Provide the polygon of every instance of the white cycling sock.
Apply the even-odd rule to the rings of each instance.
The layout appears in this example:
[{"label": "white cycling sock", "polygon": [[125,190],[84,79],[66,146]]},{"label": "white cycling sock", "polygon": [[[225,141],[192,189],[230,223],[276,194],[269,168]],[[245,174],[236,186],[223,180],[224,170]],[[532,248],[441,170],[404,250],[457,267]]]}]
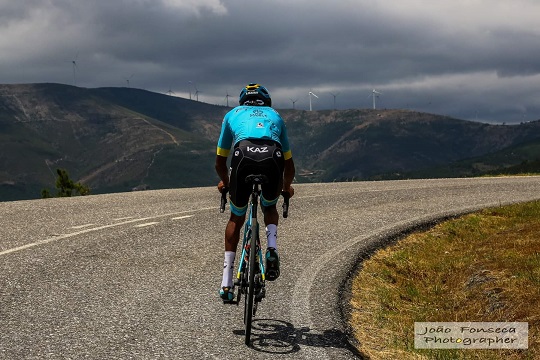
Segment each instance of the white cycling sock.
[{"label": "white cycling sock", "polygon": [[267,247],[271,247],[277,249],[277,225],[273,224],[269,224],[266,226],[267,246]]},{"label": "white cycling sock", "polygon": [[233,283],[234,259],[235,261],[235,252],[231,251],[225,251],[224,258],[223,274],[221,287],[232,287]]}]

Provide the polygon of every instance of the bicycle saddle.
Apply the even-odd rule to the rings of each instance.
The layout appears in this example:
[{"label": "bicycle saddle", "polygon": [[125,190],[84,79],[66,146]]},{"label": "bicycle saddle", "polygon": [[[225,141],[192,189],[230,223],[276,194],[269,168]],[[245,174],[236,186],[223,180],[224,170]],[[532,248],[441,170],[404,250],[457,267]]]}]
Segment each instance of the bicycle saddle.
[{"label": "bicycle saddle", "polygon": [[249,175],[245,178],[245,182],[247,183],[258,184],[264,184],[269,182],[269,180],[267,176],[262,174],[257,174],[259,175]]}]

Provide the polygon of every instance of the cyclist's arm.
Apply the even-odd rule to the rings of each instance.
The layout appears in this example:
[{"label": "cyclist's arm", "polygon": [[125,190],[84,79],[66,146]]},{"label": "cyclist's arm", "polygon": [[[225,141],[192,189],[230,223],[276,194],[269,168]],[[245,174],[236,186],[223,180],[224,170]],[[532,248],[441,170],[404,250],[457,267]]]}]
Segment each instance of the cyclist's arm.
[{"label": "cyclist's arm", "polygon": [[294,162],[292,158],[290,158],[284,161],[284,172],[283,191],[288,192],[292,197],[294,194],[294,190],[291,185],[295,176],[295,167]]},{"label": "cyclist's arm", "polygon": [[[284,155],[284,160],[288,160],[292,158],[292,154],[289,142],[287,131],[287,129],[282,119],[281,121],[282,127],[281,125],[280,142]],[[293,167],[294,169],[294,164]]]},{"label": "cyclist's arm", "polygon": [[215,165],[215,169],[221,181],[220,185],[217,185],[221,192],[221,186],[229,187],[229,177],[227,165],[227,158],[229,154],[233,139],[232,133],[230,129],[228,121],[229,119],[229,112],[224,118],[222,125],[217,147]]},{"label": "cyclist's arm", "polygon": [[217,154],[216,158],[215,165],[216,174],[217,173],[220,179],[223,183],[223,186],[228,187],[229,187],[229,178],[227,164],[227,157],[222,156]]},{"label": "cyclist's arm", "polygon": [[288,192],[292,197],[294,194],[294,190],[291,185],[294,179],[295,175],[295,167],[289,142],[286,126],[284,122],[280,117],[281,123],[280,144],[281,142],[284,158],[284,163],[283,186],[283,191]]}]

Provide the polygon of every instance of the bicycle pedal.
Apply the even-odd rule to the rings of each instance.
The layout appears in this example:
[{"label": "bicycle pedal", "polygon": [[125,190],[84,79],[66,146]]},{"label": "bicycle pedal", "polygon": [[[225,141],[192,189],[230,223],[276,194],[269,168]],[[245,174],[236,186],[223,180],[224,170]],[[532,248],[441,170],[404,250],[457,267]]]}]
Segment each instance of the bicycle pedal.
[{"label": "bicycle pedal", "polygon": [[265,288],[261,288],[259,292],[256,294],[255,299],[257,302],[261,302],[264,297],[265,299]]}]

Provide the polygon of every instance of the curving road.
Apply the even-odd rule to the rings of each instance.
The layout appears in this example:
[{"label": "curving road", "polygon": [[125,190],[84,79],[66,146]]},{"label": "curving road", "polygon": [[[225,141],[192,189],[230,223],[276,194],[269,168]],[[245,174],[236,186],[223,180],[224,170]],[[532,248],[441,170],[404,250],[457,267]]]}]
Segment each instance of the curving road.
[{"label": "curving road", "polygon": [[219,193],[213,188],[178,189],[70,198],[0,203],[0,359],[218,359],[225,357],[259,359],[274,357],[296,359],[347,359],[356,357],[347,341],[340,305],[347,294],[346,280],[359,257],[408,229],[432,223],[438,219],[490,206],[540,198],[540,177],[456,179],[297,185],[289,218],[281,221],[279,245],[282,262],[282,275],[278,281],[268,284],[267,297],[260,307],[254,326],[253,348],[243,345],[242,307],[221,304],[217,296],[222,270],[222,238],[227,215],[218,213]]}]

